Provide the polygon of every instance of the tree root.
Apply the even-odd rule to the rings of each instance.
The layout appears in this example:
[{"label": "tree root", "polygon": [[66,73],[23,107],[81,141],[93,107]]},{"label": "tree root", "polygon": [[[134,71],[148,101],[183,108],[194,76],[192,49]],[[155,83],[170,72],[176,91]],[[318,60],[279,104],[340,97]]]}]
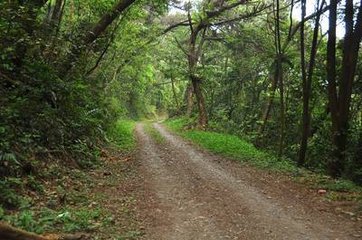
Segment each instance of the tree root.
[{"label": "tree root", "polygon": [[88,236],[84,234],[66,234],[62,235],[55,234],[43,235],[39,235],[21,230],[22,229],[15,228],[5,223],[1,222],[0,223],[0,240],[84,240],[89,239],[89,236]]}]

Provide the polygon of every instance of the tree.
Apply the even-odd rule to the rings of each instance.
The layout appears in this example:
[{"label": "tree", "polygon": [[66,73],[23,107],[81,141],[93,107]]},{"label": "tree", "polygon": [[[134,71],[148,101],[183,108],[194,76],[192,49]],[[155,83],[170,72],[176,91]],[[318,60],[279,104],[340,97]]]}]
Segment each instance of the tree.
[{"label": "tree", "polygon": [[119,0],[113,7],[110,11],[106,12],[99,20],[91,29],[87,30],[85,36],[80,39],[78,43],[73,44],[73,47],[62,67],[61,72],[68,72],[72,68],[74,64],[78,59],[83,50],[87,47],[103,34],[113,21],[118,17],[129,7],[136,1],[134,0]]},{"label": "tree", "polygon": [[[196,98],[198,110],[198,127],[202,129],[206,128],[208,124],[208,118],[204,95],[202,88],[202,83],[204,80],[200,74],[198,74],[197,70],[200,58],[202,54],[205,38],[207,31],[210,26],[217,26],[248,18],[255,15],[266,8],[266,6],[262,4],[256,5],[252,12],[248,12],[245,14],[238,14],[228,19],[218,20],[216,19],[224,13],[233,9],[239,6],[247,3],[247,1],[238,1],[236,2],[227,4],[223,2],[202,2],[201,7],[202,8],[195,20],[192,16],[191,9],[191,1],[187,5],[187,22],[183,21],[167,28],[166,32],[167,32],[179,26],[188,26],[190,30],[186,49],[180,44],[179,45],[183,50],[187,57],[188,61],[188,72],[193,92]],[[190,106],[191,90],[191,85],[188,88],[187,98]],[[190,109],[189,105],[188,109]]]},{"label": "tree", "polygon": [[346,32],[343,41],[342,62],[341,71],[339,75],[336,69],[337,57],[336,44],[337,0],[330,0],[329,21],[328,45],[327,54],[327,63],[328,85],[329,107],[331,115],[332,125],[331,133],[332,132],[333,143],[335,147],[334,152],[334,159],[331,160],[329,164],[329,172],[332,176],[337,177],[343,173],[346,156],[347,138],[349,129],[350,111],[352,90],[355,80],[355,76],[359,50],[362,37],[362,3],[359,7],[355,21],[354,19],[355,14],[352,0],[347,0],[345,6],[344,19]]}]

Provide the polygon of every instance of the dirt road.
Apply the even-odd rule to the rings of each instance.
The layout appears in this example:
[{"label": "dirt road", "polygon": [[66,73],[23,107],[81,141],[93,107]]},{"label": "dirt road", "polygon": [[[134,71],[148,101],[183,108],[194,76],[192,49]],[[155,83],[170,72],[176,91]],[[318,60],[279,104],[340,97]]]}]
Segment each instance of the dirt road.
[{"label": "dirt road", "polygon": [[163,240],[242,239],[252,240],[275,239],[289,239],[293,240],[306,239],[362,239],[361,226],[361,221],[353,221],[329,211],[329,206],[314,194],[309,194],[307,190],[301,192],[299,188],[284,178],[276,175],[244,166],[237,162],[215,156],[197,148],[166,130],[161,124],[154,124],[155,129],[164,137],[164,143],[157,143],[145,132],[143,124],[138,124],[136,130],[139,146],[139,155],[146,191],[142,210],[145,220],[145,239]]}]

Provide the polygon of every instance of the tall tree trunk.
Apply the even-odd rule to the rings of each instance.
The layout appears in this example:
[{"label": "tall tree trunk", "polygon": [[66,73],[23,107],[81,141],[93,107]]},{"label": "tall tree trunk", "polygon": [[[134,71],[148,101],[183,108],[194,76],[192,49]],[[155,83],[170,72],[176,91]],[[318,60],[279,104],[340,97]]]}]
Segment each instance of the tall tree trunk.
[{"label": "tall tree trunk", "polygon": [[[305,66],[305,52],[304,25],[304,21],[306,10],[306,0],[302,0],[302,23],[300,31],[301,35],[300,37],[301,41],[301,57],[302,75],[303,85],[302,83],[303,95],[303,103],[302,126],[302,134],[299,153],[298,164],[299,166],[303,166],[305,163],[307,147],[308,147],[308,138],[310,134],[311,117],[310,106],[309,108],[311,93],[312,81],[318,42],[319,26],[320,18],[321,14],[317,14],[315,24],[313,35],[311,51],[309,64],[308,69],[308,75]],[[320,12],[324,5],[325,1],[323,0],[319,10],[319,0],[317,6],[317,11]]]},{"label": "tall tree trunk", "polygon": [[[336,79],[336,32],[337,10],[337,0],[330,0],[329,21],[329,26],[327,48],[327,68],[328,90],[329,108],[331,113],[332,127],[332,135],[333,141],[334,143],[338,134],[338,115]],[[328,170],[331,176],[335,176],[339,175],[342,166],[338,156],[334,159],[329,162]]]},{"label": "tall tree trunk", "polygon": [[[202,85],[202,80],[197,74],[197,70],[196,70],[199,58],[199,52],[196,48],[195,43],[196,45],[196,41],[193,41],[193,38],[191,38],[189,50],[189,76],[192,84],[193,90],[194,93],[196,98],[198,110],[198,127],[202,129],[206,128],[208,124],[208,117],[204,98],[201,85]],[[201,46],[200,44],[199,48],[199,50]]]},{"label": "tall tree trunk", "polygon": [[309,101],[310,91],[308,91],[307,75],[306,70],[305,47],[305,36],[304,32],[305,28],[306,4],[306,0],[301,0],[301,17],[300,38],[300,42],[301,64],[302,85],[303,99],[303,103],[302,126],[302,136],[300,146],[298,162],[298,166],[304,166],[305,161],[309,131],[309,123],[310,119],[309,114]]},{"label": "tall tree trunk", "polygon": [[335,68],[336,58],[335,46],[336,40],[335,34],[337,13],[336,8],[337,5],[335,0],[331,0],[329,30],[329,36],[327,50],[327,56],[328,64],[327,68],[328,72],[329,96],[329,102],[332,120],[332,126],[333,144],[335,145],[334,158],[329,164],[328,169],[330,174],[334,177],[341,176],[344,170],[344,166],[346,155],[347,139],[349,127],[348,124],[350,117],[350,109],[352,92],[352,88],[356,71],[356,67],[358,59],[358,54],[362,37],[362,4],[359,6],[356,23],[354,25],[354,17],[353,0],[346,0],[345,13],[345,25],[346,31],[344,40],[342,66],[341,75],[338,80],[338,95],[337,93],[336,72]]},{"label": "tall tree trunk", "polygon": [[279,88],[280,90],[280,121],[281,119],[280,126],[280,132],[279,151],[279,157],[282,157],[284,151],[285,131],[286,122],[285,111],[284,91],[284,77],[283,66],[281,60],[279,60],[278,67]]},{"label": "tall tree trunk", "polygon": [[[193,91],[195,95],[197,103],[198,111],[198,127],[202,129],[206,129],[208,122],[208,118],[205,100],[202,89],[202,79],[197,74],[197,68],[201,53],[205,38],[206,30],[206,26],[202,21],[195,29],[192,25],[192,20],[189,14],[190,28],[191,32],[189,40],[188,53],[188,66],[189,76],[193,87]],[[200,32],[202,32],[202,35],[198,44],[197,46],[197,40]]]},{"label": "tall tree trunk", "polygon": [[208,117],[206,109],[205,100],[202,91],[201,84],[201,80],[198,76],[192,75],[191,77],[194,91],[196,98],[199,112],[198,123],[198,124],[201,129],[205,129],[207,127],[208,123]]},{"label": "tall tree trunk", "polygon": [[283,154],[284,147],[285,129],[285,113],[284,96],[284,92],[283,65],[282,60],[283,54],[281,45],[280,16],[280,0],[276,0],[276,13],[274,10],[275,18],[275,47],[277,59],[277,76],[279,84],[280,94],[280,130],[279,151],[279,156],[280,158]]}]

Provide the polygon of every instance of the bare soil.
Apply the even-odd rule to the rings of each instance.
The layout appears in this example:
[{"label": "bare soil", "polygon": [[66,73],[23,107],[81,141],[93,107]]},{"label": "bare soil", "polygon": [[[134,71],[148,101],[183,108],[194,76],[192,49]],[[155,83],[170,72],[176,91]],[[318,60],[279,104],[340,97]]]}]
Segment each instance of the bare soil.
[{"label": "bare soil", "polygon": [[139,144],[137,158],[140,164],[140,173],[143,177],[143,199],[139,199],[141,216],[145,233],[142,239],[172,240],[233,239],[291,239],[295,240],[304,239],[353,239],[362,239],[362,221],[356,217],[352,219],[344,214],[337,212],[334,203],[328,202],[314,191],[310,190],[291,180],[286,176],[261,170],[227,159],[206,152],[168,131],[161,124],[154,124],[155,129],[162,135],[165,141],[160,143],[151,138],[144,130],[144,126],[141,122],[136,128],[136,133]]}]

